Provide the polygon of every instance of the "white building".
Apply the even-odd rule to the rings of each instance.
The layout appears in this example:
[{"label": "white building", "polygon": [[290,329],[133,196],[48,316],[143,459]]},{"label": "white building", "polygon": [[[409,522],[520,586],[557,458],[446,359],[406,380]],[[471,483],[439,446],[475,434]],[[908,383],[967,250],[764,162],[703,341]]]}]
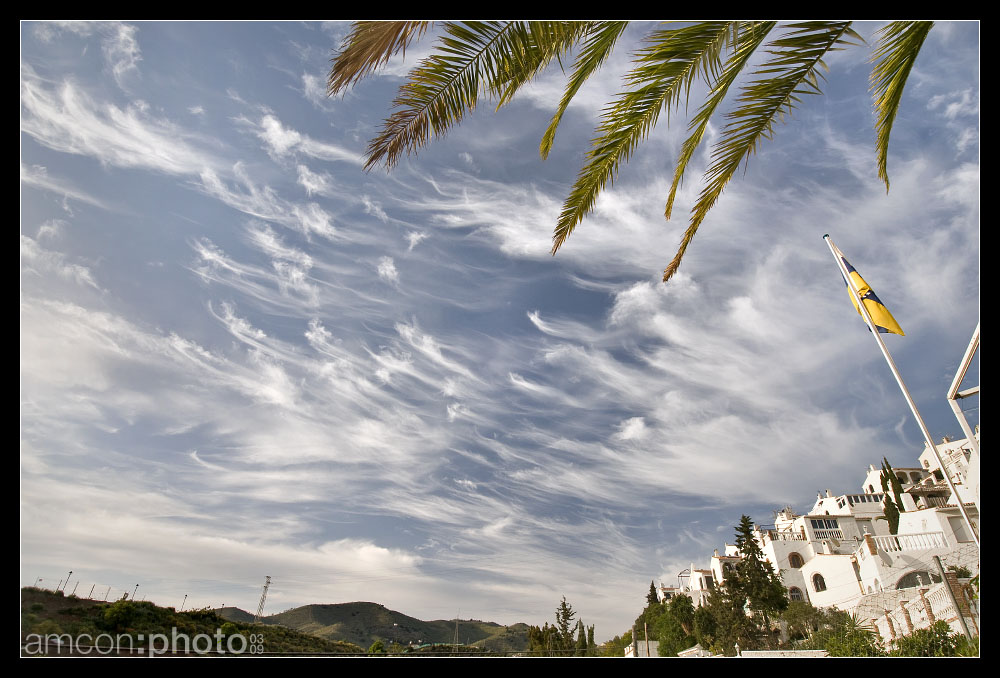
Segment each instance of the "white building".
[{"label": "white building", "polygon": [[[829,490],[819,494],[813,506],[802,516],[787,507],[776,512],[774,525],[756,526],[754,535],[766,558],[779,573],[791,600],[806,601],[817,607],[836,607],[856,614],[879,630],[886,642],[943,619],[960,633],[959,609],[973,633],[978,633],[978,606],[967,599],[967,581],[948,574],[945,578],[956,595],[958,606],[952,603],[934,556],[940,557],[944,567],[966,568],[973,577],[979,573],[979,551],[929,447],[921,454],[919,467],[893,469],[904,490],[897,534],[891,535],[884,515],[880,470],[870,465],[859,494],[834,495]],[[725,555],[714,554],[709,569],[696,569],[694,565],[680,575],[678,588],[660,588],[672,595],[684,592],[699,607],[740,558],[736,546],[726,545]],[[977,533],[979,517],[977,498],[965,482],[970,476],[968,440],[946,441],[938,448]]]}]

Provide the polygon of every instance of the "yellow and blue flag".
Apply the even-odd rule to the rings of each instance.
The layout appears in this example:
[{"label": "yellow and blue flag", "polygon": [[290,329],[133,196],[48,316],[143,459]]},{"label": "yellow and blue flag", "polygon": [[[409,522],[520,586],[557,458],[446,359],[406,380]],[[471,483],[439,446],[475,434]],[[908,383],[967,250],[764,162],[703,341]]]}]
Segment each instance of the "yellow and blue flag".
[{"label": "yellow and blue flag", "polygon": [[[873,322],[880,333],[892,333],[905,336],[905,334],[890,312],[882,303],[867,283],[846,259],[841,251],[831,242],[832,247],[840,258],[859,292],[861,298]],[[848,284],[848,292],[855,307],[859,314],[862,315],[857,301]]]}]

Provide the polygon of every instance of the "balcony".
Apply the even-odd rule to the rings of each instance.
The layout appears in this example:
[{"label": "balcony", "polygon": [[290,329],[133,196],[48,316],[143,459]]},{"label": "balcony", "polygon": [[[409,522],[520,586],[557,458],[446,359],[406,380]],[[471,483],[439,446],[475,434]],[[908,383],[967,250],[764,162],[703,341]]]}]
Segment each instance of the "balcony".
[{"label": "balcony", "polygon": [[814,540],[820,540],[829,539],[842,540],[844,539],[843,532],[838,529],[822,529],[824,530],[814,529],[813,532],[813,536]]},{"label": "balcony", "polygon": [[805,537],[801,533],[773,530],[765,530],[762,534],[772,541],[804,541]]},{"label": "balcony", "polygon": [[[922,550],[938,548],[947,548],[947,542],[942,532],[930,532],[926,533],[920,533],[896,535],[872,536],[877,550],[890,553],[896,553],[906,551]],[[871,556],[867,544],[862,543],[854,554],[860,562]]]},{"label": "balcony", "polygon": [[887,552],[895,552],[936,548],[947,548],[947,542],[942,531],[910,534],[877,536],[873,538],[878,549]]}]

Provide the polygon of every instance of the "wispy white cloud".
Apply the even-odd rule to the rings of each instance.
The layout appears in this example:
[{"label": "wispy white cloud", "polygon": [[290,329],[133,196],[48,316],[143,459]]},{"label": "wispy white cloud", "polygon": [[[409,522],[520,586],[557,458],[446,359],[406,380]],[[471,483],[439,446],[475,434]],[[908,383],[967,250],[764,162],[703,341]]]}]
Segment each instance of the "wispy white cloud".
[{"label": "wispy white cloud", "polygon": [[395,284],[399,282],[399,274],[392,257],[384,256],[379,259],[377,270],[379,277],[388,282]]},{"label": "wispy white cloud", "polygon": [[44,42],[52,41],[59,33],[67,32],[86,37],[96,33],[102,36],[101,49],[113,77],[119,86],[124,88],[128,77],[138,73],[138,64],[142,59],[141,53],[136,36],[138,31],[137,27],[119,22],[67,21],[55,21],[36,24],[34,33]]},{"label": "wispy white cloud", "polygon": [[258,187],[241,163],[237,163],[232,170],[233,174],[242,186],[242,189],[231,187],[212,170],[206,169],[201,172],[201,184],[205,191],[230,206],[249,215],[295,229],[307,235],[319,235],[329,239],[336,237],[336,231],[332,224],[332,217],[316,203],[299,204],[291,203],[282,198],[269,186]]},{"label": "wispy white cloud", "polygon": [[363,164],[361,156],[356,152],[332,144],[319,141],[290,128],[286,128],[276,116],[267,113],[257,123],[245,122],[255,128],[255,134],[263,141],[269,154],[277,160],[299,153],[321,160],[333,162],[346,162],[359,166]]},{"label": "wispy white cloud", "polygon": [[179,175],[199,174],[206,168],[216,167],[219,161],[202,149],[211,144],[186,132],[167,120],[153,117],[139,106],[130,104],[124,110],[112,104],[100,106],[75,84],[67,80],[55,89],[36,75],[30,66],[21,64],[21,98],[22,108],[21,129],[43,145],[58,151],[94,157],[103,163],[123,167],[135,167]]},{"label": "wispy white cloud", "polygon": [[40,275],[51,273],[68,280],[100,290],[91,272],[87,267],[68,262],[63,254],[42,248],[34,239],[22,234],[20,238],[20,260],[22,273],[31,272]]}]

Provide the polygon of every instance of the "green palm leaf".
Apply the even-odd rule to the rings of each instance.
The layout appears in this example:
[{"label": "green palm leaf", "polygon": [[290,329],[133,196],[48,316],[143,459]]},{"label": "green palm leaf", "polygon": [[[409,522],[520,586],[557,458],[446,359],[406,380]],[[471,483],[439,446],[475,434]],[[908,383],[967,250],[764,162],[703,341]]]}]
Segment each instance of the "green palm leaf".
[{"label": "green palm leaf", "polygon": [[687,165],[701,142],[710,120],[725,97],[730,87],[756,50],[777,23],[775,22],[743,22],[737,28],[738,36],[734,41],[737,49],[728,60],[721,76],[714,79],[715,83],[706,100],[693,119],[689,127],[693,132],[685,141],[678,159],[664,214],[666,219],[670,220],[677,189],[681,184]]},{"label": "green palm leaf", "polygon": [[599,26],[590,33],[576,62],[571,76],[557,110],[543,136],[540,146],[540,153],[543,159],[547,158],[552,146],[557,128],[566,109],[585,81],[598,70],[613,50],[618,39],[629,22],[600,22]]},{"label": "green palm leaf", "polygon": [[767,52],[771,57],[754,73],[759,77],[744,87],[737,100],[738,108],[726,115],[730,119],[712,153],[712,163],[706,172],[706,183],[693,210],[691,223],[683,235],[677,254],[664,271],[663,282],[669,280],[676,272],[689,244],[703,221],[740,165],[754,153],[760,141],[772,137],[774,123],[792,110],[802,94],[820,94],[818,68],[825,68],[821,58],[842,43],[850,44],[849,38],[862,40],[850,27],[851,22],[808,22],[790,25],[791,32],[769,44]]},{"label": "green palm leaf", "polygon": [[428,28],[429,22],[423,21],[360,21],[354,23],[352,30],[345,40],[341,50],[336,57],[328,79],[328,95],[334,95],[351,85],[355,84],[373,71],[386,63],[392,56],[401,51],[413,40],[420,37]]},{"label": "green palm leaf", "polygon": [[366,170],[383,161],[388,169],[395,164],[403,152],[412,153],[425,144],[434,135],[442,135],[477,105],[479,97],[485,93],[500,99],[501,105],[553,58],[570,48],[588,25],[582,22],[466,22],[448,24],[434,54],[421,62],[409,75],[408,81],[402,86],[393,104],[395,110],[385,122],[381,132],[369,144]]},{"label": "green palm leaf", "polygon": [[711,72],[718,67],[721,52],[732,30],[731,22],[704,22],[683,28],[658,31],[646,40],[651,45],[637,55],[638,66],[629,73],[627,81],[633,88],[618,96],[617,101],[607,109],[587,157],[588,161],[581,170],[560,215],[553,238],[552,254],[559,249],[576,226],[593,207],[599,193],[609,179],[613,182],[621,161],[626,161],[656,122],[661,111],[679,103],[682,92],[686,92],[699,73]]},{"label": "green palm leaf", "polygon": [[499,95],[498,109],[510,101],[522,85],[529,81],[555,58],[557,59],[575,45],[587,34],[595,30],[598,22],[570,21],[536,21],[528,23],[527,40],[521,45],[525,52],[523,56],[510,62],[503,87],[496,90]]},{"label": "green palm leaf", "polygon": [[877,46],[872,58],[874,64],[870,81],[877,116],[876,129],[877,133],[876,144],[878,163],[878,176],[884,181],[888,193],[887,156],[890,132],[900,103],[905,83],[925,39],[934,22],[923,21],[919,22],[894,22],[880,30]]}]

